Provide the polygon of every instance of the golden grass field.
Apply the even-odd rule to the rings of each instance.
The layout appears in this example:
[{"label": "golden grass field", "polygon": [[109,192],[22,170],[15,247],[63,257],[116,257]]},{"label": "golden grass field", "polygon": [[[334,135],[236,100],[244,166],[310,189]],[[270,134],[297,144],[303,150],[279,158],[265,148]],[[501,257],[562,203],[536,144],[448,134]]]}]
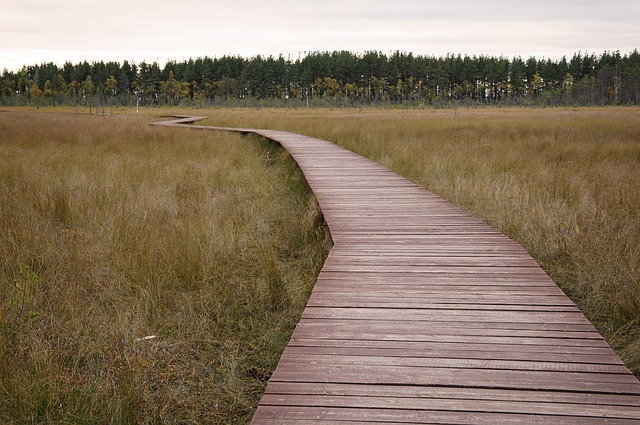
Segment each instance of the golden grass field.
[{"label": "golden grass field", "polygon": [[329,140],[377,161],[454,203],[520,242],[588,316],[636,375],[640,373],[640,108],[591,108],[587,109],[504,109],[420,110],[225,109],[193,110],[117,110],[103,118],[72,110],[0,112],[0,423],[247,423],[301,311],[331,243],[314,200],[288,153],[261,139],[230,134],[146,126],[160,115],[179,113],[209,116],[204,125],[284,129]]},{"label": "golden grass field", "polygon": [[640,108],[617,108],[493,109],[433,110],[384,111],[380,110],[339,110],[327,111],[305,110],[220,110],[207,114],[212,117],[202,124],[285,129],[332,141],[378,162],[441,196],[520,242],[554,280],[579,306],[636,375],[640,375]]},{"label": "golden grass field", "polygon": [[330,246],[330,239],[322,224],[321,215],[302,176],[287,153],[266,141],[224,133],[202,133],[148,126],[149,118],[0,112],[0,424],[53,423],[122,424],[139,423],[223,423],[248,422],[304,305]]},{"label": "golden grass field", "polygon": [[614,108],[488,109],[388,111],[358,111],[270,110],[219,110],[208,114],[211,118],[202,124],[284,129],[329,140],[372,159],[441,196],[520,242],[553,279],[579,306],[636,375],[640,375],[640,108]]}]

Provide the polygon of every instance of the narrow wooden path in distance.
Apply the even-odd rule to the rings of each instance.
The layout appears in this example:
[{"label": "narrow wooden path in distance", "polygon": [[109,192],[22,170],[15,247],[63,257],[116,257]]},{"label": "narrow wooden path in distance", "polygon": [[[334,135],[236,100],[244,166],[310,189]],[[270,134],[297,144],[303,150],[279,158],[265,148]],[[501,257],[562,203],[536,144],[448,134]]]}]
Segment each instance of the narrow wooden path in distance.
[{"label": "narrow wooden path in distance", "polygon": [[[288,150],[302,169],[320,205],[335,244],[321,272],[306,309],[255,413],[252,424],[470,423],[604,423],[640,423],[640,382],[633,376],[592,325],[519,244],[429,192],[376,163],[326,141],[282,131],[189,126],[249,132],[274,140]],[[197,120],[186,118],[162,124],[177,125]]]}]

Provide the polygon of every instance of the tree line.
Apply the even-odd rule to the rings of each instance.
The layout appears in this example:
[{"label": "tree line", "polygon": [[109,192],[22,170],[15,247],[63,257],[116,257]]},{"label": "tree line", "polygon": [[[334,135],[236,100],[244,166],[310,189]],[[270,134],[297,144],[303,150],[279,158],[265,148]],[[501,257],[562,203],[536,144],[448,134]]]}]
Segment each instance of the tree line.
[{"label": "tree line", "polygon": [[448,55],[441,57],[418,55],[398,51],[390,54],[372,51],[359,54],[346,51],[313,52],[297,59],[259,55],[251,58],[236,56],[210,57],[168,62],[162,67],[156,62],[99,62],[57,65],[53,63],[25,66],[17,72],[3,71],[0,81],[0,102],[4,105],[142,105],[182,105],[207,106],[211,105],[328,106],[389,105],[438,107],[480,104],[533,105],[634,105],[640,104],[640,54],[637,49],[622,56],[619,51],[599,54],[575,53],[569,60],[565,57],[559,60],[515,57]]}]

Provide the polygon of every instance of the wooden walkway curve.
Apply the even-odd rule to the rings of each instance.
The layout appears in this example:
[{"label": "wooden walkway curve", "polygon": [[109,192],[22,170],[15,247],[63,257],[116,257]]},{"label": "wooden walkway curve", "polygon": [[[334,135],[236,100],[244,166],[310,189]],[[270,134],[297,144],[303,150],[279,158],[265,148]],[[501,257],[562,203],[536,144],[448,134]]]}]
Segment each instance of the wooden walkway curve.
[{"label": "wooden walkway curve", "polygon": [[[281,131],[192,126],[254,133],[280,143],[297,161],[317,198],[335,243],[323,268],[308,303],[253,418],[252,424],[475,423],[640,423],[640,384],[591,324],[519,244],[433,194],[373,162],[326,141]],[[197,120],[197,116],[160,124],[178,125]]]}]

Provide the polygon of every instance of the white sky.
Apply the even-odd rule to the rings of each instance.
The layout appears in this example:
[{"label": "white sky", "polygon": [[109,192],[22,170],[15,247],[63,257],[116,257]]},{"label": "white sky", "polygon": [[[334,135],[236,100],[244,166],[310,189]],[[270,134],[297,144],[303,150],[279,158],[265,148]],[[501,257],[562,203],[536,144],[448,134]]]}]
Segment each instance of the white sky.
[{"label": "white sky", "polygon": [[500,55],[559,59],[579,51],[599,54],[606,50],[627,53],[640,46],[640,0],[538,0],[534,1],[502,0],[407,0],[403,2],[388,0],[78,0],[3,0],[0,9],[0,68],[15,71],[25,65],[49,62],[57,63],[101,60],[158,61],[162,65],[169,59],[180,60],[205,56],[213,57],[231,54],[249,57],[255,55],[290,55],[293,60],[305,52],[343,50],[358,52],[373,50],[388,53],[397,50],[419,54],[442,56],[448,53]]}]

